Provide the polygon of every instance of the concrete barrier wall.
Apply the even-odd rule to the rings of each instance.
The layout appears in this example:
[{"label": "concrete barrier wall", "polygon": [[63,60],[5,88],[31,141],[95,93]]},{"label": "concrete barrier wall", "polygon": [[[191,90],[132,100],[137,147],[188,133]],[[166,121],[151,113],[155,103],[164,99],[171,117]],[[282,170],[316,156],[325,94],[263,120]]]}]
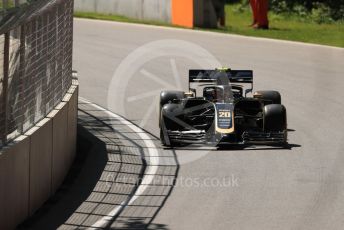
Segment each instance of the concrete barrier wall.
[{"label": "concrete barrier wall", "polygon": [[29,168],[30,138],[23,136],[16,139],[17,143],[10,144],[1,150],[0,157],[0,225],[0,229],[13,229],[18,223],[26,218],[29,214]]},{"label": "concrete barrier wall", "polygon": [[75,157],[77,130],[77,114],[78,86],[76,81],[73,81],[73,85],[66,95],[63,101],[44,119],[26,133],[18,138],[11,144],[0,150],[0,229],[4,230],[9,229],[13,229],[20,223],[35,212],[58,188],[61,184],[68,171]]},{"label": "concrete barrier wall", "polygon": [[91,12],[105,14],[122,15],[131,18],[143,20],[152,20],[164,22],[171,23],[171,0],[75,0],[74,5],[74,10],[78,12]]},{"label": "concrete barrier wall", "polygon": [[216,28],[217,26],[217,18],[214,6],[214,4],[219,4],[219,0],[75,0],[74,5],[75,12],[88,12],[104,14],[122,15],[131,18],[142,20],[151,20],[164,22],[180,26],[191,28],[195,27]]},{"label": "concrete barrier wall", "polygon": [[25,135],[29,137],[30,141],[29,166],[29,176],[30,174],[29,183],[29,214],[31,215],[50,197],[51,193],[51,174],[52,144],[53,128],[52,130],[53,119],[45,118],[34,127],[28,131]]},{"label": "concrete barrier wall", "polygon": [[52,159],[51,165],[52,169],[51,188],[53,194],[62,182],[68,170],[68,157],[69,153],[67,141],[68,141],[68,136],[66,135],[68,132],[68,105],[66,102],[62,102],[57,106],[56,110],[52,111],[47,117],[54,119],[52,130],[53,128],[52,145]]}]

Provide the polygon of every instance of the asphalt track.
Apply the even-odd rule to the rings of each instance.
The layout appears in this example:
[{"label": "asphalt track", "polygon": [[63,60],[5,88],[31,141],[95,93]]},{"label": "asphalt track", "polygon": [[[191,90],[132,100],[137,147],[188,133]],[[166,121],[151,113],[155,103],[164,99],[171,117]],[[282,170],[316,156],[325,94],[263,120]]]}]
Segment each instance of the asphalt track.
[{"label": "asphalt track", "polygon": [[[344,73],[344,49],[305,44],[194,31],[120,23],[76,19],[74,39],[74,69],[79,72],[80,88],[80,95],[125,117],[154,135],[158,136],[159,132],[155,97],[148,92],[158,92],[169,85],[187,90],[187,69],[200,67],[195,61],[172,52],[167,52],[152,60],[143,58],[142,66],[128,66],[128,75],[122,73],[120,81],[126,79],[121,87],[110,87],[112,78],[119,66],[125,67],[123,61],[138,48],[150,42],[176,38],[180,41],[163,41],[163,44],[172,43],[181,45],[180,40],[202,47],[214,56],[222,66],[229,66],[234,69],[253,69],[255,73],[255,89],[273,89],[281,91],[283,103],[287,108],[288,112],[289,137],[290,149],[277,149],[269,147],[255,147],[243,150],[231,150],[215,151],[211,148],[202,148],[193,147],[175,150],[180,163],[177,185],[152,223],[167,229],[294,229],[344,229],[344,199],[344,105],[343,101]],[[158,153],[163,154],[164,150],[157,145]],[[200,59],[210,59],[200,54]]]}]

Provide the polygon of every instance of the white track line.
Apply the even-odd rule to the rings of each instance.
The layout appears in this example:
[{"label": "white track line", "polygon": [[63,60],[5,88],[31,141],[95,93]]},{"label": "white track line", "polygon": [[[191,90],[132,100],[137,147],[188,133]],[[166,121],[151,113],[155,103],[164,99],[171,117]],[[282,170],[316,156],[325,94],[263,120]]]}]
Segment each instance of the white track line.
[{"label": "white track line", "polygon": [[[112,112],[109,111],[91,102],[86,99],[79,97],[79,100],[84,103],[88,104],[95,108],[120,121],[124,125],[128,127],[138,135],[142,140],[147,148],[148,153],[149,163],[144,174],[146,174],[142,179],[142,181],[140,185],[137,189],[135,193],[130,199],[127,205],[131,205],[140,195],[142,195],[149,185],[153,182],[154,176],[157,172],[159,163],[159,155],[155,145],[148,135],[147,136],[146,132],[129,121]],[[105,216],[99,220],[88,229],[97,229],[106,227],[113,219],[119,212],[125,204],[123,201],[121,204]]]}]

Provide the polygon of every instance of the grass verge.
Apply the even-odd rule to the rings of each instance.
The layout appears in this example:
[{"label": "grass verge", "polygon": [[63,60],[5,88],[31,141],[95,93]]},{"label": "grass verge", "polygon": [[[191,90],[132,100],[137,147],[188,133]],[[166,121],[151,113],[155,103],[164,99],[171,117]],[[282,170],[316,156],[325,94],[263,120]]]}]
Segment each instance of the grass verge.
[{"label": "grass verge", "polygon": [[[255,30],[248,26],[251,22],[251,13],[248,7],[242,7],[236,3],[232,5],[226,5],[226,27],[222,29],[210,29],[194,28],[198,30],[205,30],[225,33],[242,35],[256,37],[260,37],[277,39],[295,41],[340,47],[344,47],[344,23],[320,24],[305,21],[301,18],[294,16],[278,15],[270,12],[269,16],[270,22],[270,30]],[[143,21],[135,19],[131,19],[123,16],[99,14],[95,13],[91,13],[75,12],[75,17],[106,20],[123,22],[136,23],[165,26],[176,27],[169,24],[155,21]]]}]

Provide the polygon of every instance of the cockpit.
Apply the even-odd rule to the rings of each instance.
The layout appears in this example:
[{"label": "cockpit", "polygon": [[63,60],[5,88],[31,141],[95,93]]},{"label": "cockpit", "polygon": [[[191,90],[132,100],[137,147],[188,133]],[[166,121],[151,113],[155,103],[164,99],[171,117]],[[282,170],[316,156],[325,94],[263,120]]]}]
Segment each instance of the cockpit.
[{"label": "cockpit", "polygon": [[225,103],[230,102],[233,98],[232,92],[230,87],[228,86],[208,86],[203,88],[203,97],[207,100],[213,102],[221,103]]},{"label": "cockpit", "polygon": [[216,103],[214,102],[221,103],[227,103],[231,101],[236,98],[239,98],[243,96],[243,88],[240,86],[234,85],[230,85],[224,86],[226,85],[222,85],[220,86],[207,86],[203,88],[203,96],[206,100]]}]

